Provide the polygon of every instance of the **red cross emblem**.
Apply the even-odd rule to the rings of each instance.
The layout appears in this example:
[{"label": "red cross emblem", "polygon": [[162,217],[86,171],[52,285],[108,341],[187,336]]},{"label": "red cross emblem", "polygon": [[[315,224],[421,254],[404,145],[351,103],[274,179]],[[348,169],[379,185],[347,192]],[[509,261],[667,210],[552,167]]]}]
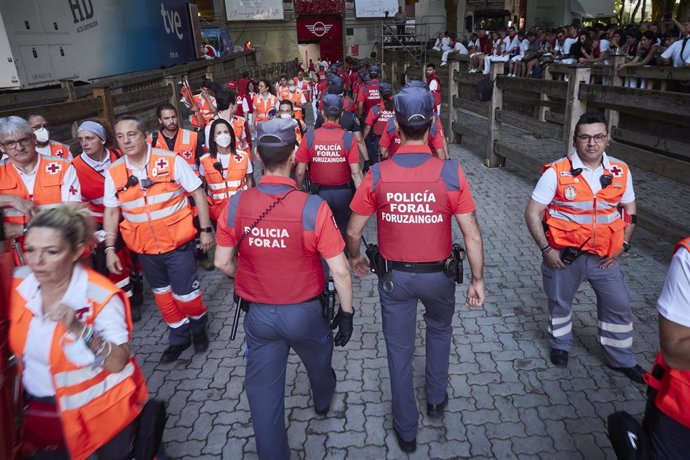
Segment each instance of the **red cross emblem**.
[{"label": "red cross emblem", "polygon": [[184,151],[182,155],[185,159],[189,159],[193,156],[192,155],[191,151]]},{"label": "red cross emblem", "polygon": [[168,167],[168,162],[165,160],[161,158],[156,164],[156,166],[160,169],[164,169]]},{"label": "red cross emblem", "polygon": [[74,186],[70,186],[69,191],[70,194],[72,195],[76,195],[78,191]]},{"label": "red cross emblem", "polygon": [[620,177],[622,174],[623,170],[617,166],[613,166],[613,167],[611,170],[612,174],[616,177]]},{"label": "red cross emblem", "polygon": [[87,307],[80,308],[75,310],[76,318],[81,322],[85,322],[86,318],[90,317],[92,314],[92,310],[90,306],[85,306]]},{"label": "red cross emblem", "polygon": [[63,158],[64,156],[64,152],[62,150],[58,150],[56,153],[56,156]]},{"label": "red cross emblem", "polygon": [[61,165],[57,163],[50,163],[46,166],[46,170],[50,175],[57,174],[61,169]]}]

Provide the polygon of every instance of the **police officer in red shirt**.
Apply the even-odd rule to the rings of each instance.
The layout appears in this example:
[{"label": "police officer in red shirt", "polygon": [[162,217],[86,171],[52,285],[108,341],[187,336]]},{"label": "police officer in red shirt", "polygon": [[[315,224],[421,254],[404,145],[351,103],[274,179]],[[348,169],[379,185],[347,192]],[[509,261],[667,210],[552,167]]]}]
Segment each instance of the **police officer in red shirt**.
[{"label": "police officer in red shirt", "polygon": [[379,67],[373,64],[369,69],[370,80],[360,87],[357,97],[357,114],[362,117],[366,116],[370,109],[379,103],[381,99],[379,91]]},{"label": "police officer in red shirt", "polygon": [[371,167],[351,203],[352,214],[347,231],[348,250],[355,273],[360,276],[367,275],[369,266],[360,252],[361,236],[370,216],[376,212],[380,255],[384,260],[378,269],[383,331],[386,342],[392,395],[393,426],[400,448],[407,453],[416,450],[418,416],[413,381],[413,362],[417,324],[417,304],[419,299],[425,307],[426,339],[426,380],[427,414],[430,418],[440,418],[448,401],[447,386],[453,315],[455,307],[455,284],[461,276],[445,271],[446,263],[456,251],[452,246],[452,218],[456,218],[462,232],[473,276],[467,292],[467,306],[481,307],[484,300],[483,259],[483,243],[475,212],[475,205],[461,166],[455,161],[444,161],[432,156],[426,141],[433,118],[433,97],[421,87],[405,87],[394,98],[396,122],[403,142],[395,157]]},{"label": "police officer in red shirt", "polygon": [[353,187],[358,188],[362,180],[359,152],[357,142],[352,132],[343,130],[338,123],[343,110],[342,98],[332,94],[326,94],[323,100],[324,104],[322,114],[326,122],[319,128],[314,131],[308,131],[298,147],[296,158],[297,163],[296,172],[297,186],[302,187],[307,169],[311,192],[320,196],[326,201],[332,210],[340,230],[344,234],[350,214],[349,205],[353,195]]},{"label": "police officer in red shirt", "polygon": [[[331,365],[333,345],[344,346],[352,335],[352,286],[348,263],[343,251],[345,246],[328,206],[320,197],[300,192],[289,175],[294,162],[295,131],[293,121],[285,119],[274,119],[258,125],[257,147],[266,172],[257,187],[239,192],[232,197],[218,221],[215,265],[230,277],[235,276],[235,294],[249,307],[244,322],[247,345],[247,365],[245,382],[259,459],[290,459],[290,453],[284,421],[284,391],[287,360],[290,348],[294,349],[305,365],[312,389],[315,413],[327,415],[337,380]],[[341,307],[331,325],[324,316],[319,297],[325,284],[321,261],[322,257],[327,262],[334,280]],[[336,328],[338,332],[334,340],[330,329]]]}]

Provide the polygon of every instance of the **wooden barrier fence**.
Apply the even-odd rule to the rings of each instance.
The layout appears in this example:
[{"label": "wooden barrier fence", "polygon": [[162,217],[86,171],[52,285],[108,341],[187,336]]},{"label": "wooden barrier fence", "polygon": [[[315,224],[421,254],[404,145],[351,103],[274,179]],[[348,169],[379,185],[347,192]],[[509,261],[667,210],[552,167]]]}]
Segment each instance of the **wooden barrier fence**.
[{"label": "wooden barrier fence", "polygon": [[477,83],[488,76],[460,70],[461,61],[449,61],[449,132],[456,137],[459,110],[467,110],[489,119],[486,163],[488,167],[502,166],[507,159],[519,160],[521,155],[514,147],[501,142],[502,127],[504,123],[532,133],[536,138],[548,138],[562,141],[564,153],[571,148],[575,124],[581,114],[589,110],[603,109],[606,113],[612,140],[607,151],[631,164],[684,184],[690,184],[690,137],[687,133],[690,126],[690,94],[621,87],[624,78],[645,78],[659,80],[666,77],[668,81],[690,80],[690,69],[656,68],[626,68],[616,71],[616,66],[597,66],[553,64],[547,67],[544,79],[508,77],[503,75],[505,62],[493,62],[490,77],[494,82],[491,102],[480,102],[475,91]]},{"label": "wooden barrier fence", "polygon": [[243,52],[213,60],[197,61],[171,67],[100,79],[86,85],[75,85],[71,82],[62,82],[60,88],[22,92],[11,92],[0,96],[0,117],[15,115],[26,117],[29,113],[41,113],[51,125],[52,138],[66,142],[76,147],[76,130],[79,122],[88,119],[97,119],[111,127],[116,117],[124,115],[136,115],[143,118],[148,128],[157,126],[156,108],[160,103],[168,101],[177,108],[182,120],[190,111],[181,108],[178,81],[185,74],[192,88],[198,90],[204,77],[216,81],[223,85],[231,79],[238,79],[245,70],[254,78],[275,80],[282,74],[295,75],[297,71],[297,60],[283,63],[258,64],[254,52]]}]

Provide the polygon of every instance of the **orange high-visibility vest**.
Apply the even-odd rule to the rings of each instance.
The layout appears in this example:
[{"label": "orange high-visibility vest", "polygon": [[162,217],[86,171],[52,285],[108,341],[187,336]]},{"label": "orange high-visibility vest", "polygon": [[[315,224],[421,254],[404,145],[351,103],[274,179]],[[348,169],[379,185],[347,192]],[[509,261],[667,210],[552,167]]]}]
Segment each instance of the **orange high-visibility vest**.
[{"label": "orange high-visibility vest", "polygon": [[[123,370],[117,373],[108,372],[101,367],[77,366],[69,361],[62,350],[61,341],[67,330],[62,323],[58,321],[52,341],[50,352],[50,368],[56,393],[55,397],[65,440],[71,460],[82,460],[93,454],[138,417],[147,398],[146,381],[134,357],[130,357]],[[27,299],[23,298],[16,288],[32,273],[29,267],[22,267],[15,270],[10,312],[9,346],[20,360],[20,374],[22,370],[21,360],[24,356],[29,328],[34,313],[26,307]],[[92,328],[96,318],[111,299],[117,295],[125,306],[124,311],[130,336],[132,329],[131,317],[128,298],[106,278],[89,268],[85,268],[88,274],[87,303],[84,307],[88,310],[81,321]]]},{"label": "orange high-visibility vest", "polygon": [[206,182],[208,187],[207,198],[209,205],[209,211],[212,219],[217,220],[230,197],[234,195],[237,191],[247,189],[246,177],[249,160],[249,155],[245,152],[238,149],[236,154],[230,154],[230,157],[227,169],[223,169],[222,174],[214,164],[221,163],[218,159],[213,157],[209,154],[202,155],[201,162],[205,175]]},{"label": "orange high-visibility vest", "polygon": [[51,140],[49,144],[50,151],[50,155],[66,159],[70,158],[72,154],[68,145],[55,141]]},{"label": "orange high-visibility vest", "polygon": [[128,180],[131,174],[127,168],[124,157],[116,161],[107,172],[113,179],[123,218],[120,224],[120,229],[124,240],[129,249],[141,254],[159,254],[169,252],[192,240],[197,235],[193,223],[192,210],[183,187],[174,181],[175,162],[182,159],[173,152],[152,148],[149,160],[147,164],[148,178],[153,185],[143,190],[139,180],[136,185],[128,186]]},{"label": "orange high-visibility vest", "polygon": [[556,249],[568,247],[582,247],[581,251],[593,253],[603,257],[608,257],[619,251],[623,244],[626,224],[617,208],[627,186],[628,166],[619,160],[609,157],[611,169],[605,169],[604,174],[612,175],[612,183],[594,195],[585,179],[579,176],[573,176],[571,172],[571,162],[566,158],[544,166],[543,170],[554,168],[558,183],[555,197],[545,210],[545,223],[548,227],[547,235],[550,245]]},{"label": "orange high-visibility vest", "polygon": [[[62,196],[61,192],[65,174],[70,164],[66,159],[38,154],[38,162],[33,193],[30,195],[16,169],[10,161],[0,162],[0,194],[14,195],[26,200],[32,201],[40,209],[56,207],[62,203]],[[3,210],[4,222],[15,224],[25,224],[29,220],[27,216],[11,207],[5,207]]]},{"label": "orange high-visibility vest", "polygon": [[[212,101],[210,105],[208,101],[199,94],[193,96],[194,103],[205,120],[205,124],[207,124],[213,119],[214,115],[214,109],[211,104],[216,104],[216,99],[212,96],[207,97]],[[190,117],[190,122],[194,126],[196,126],[197,122],[193,113]]]},{"label": "orange high-visibility vest", "polygon": [[[83,153],[73,159],[72,164],[75,168],[81,187],[82,197],[95,221],[102,224],[104,211],[104,191],[105,177],[101,171],[94,170],[93,167],[84,161],[82,156],[87,154]],[[120,156],[118,152],[106,148],[105,154],[109,156],[112,165]]]},{"label": "orange high-visibility vest", "polygon": [[[198,133],[187,129],[179,128],[173,149],[173,151],[179,155],[185,160],[198,176],[198,168],[196,160],[196,152],[198,140]],[[162,131],[158,131],[156,138],[156,145],[152,145],[152,147],[168,151],[168,147],[163,135]],[[152,136],[148,136],[148,143],[152,142]]]},{"label": "orange high-visibility vest", "polygon": [[676,246],[674,250],[674,252],[679,250],[682,246],[683,247],[689,251],[690,251],[690,237],[686,237],[686,238],[679,242]]},{"label": "orange high-visibility vest", "polygon": [[256,122],[261,122],[269,120],[268,113],[269,111],[277,107],[278,103],[278,98],[275,96],[269,93],[267,98],[264,100],[259,93],[255,94],[253,100],[254,112],[254,118]]},{"label": "orange high-visibility vest", "polygon": [[242,141],[242,137],[245,132],[245,126],[246,122],[245,118],[237,115],[234,115],[231,122],[235,136],[236,142],[236,148],[240,150],[248,150],[248,142],[246,136]]}]

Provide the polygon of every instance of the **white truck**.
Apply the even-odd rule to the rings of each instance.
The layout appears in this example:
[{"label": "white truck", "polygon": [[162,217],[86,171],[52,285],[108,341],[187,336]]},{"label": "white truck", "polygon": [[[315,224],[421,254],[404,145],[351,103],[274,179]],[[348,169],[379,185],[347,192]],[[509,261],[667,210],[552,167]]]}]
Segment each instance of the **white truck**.
[{"label": "white truck", "polygon": [[87,80],[124,73],[168,66],[194,60],[200,57],[200,27],[195,4],[190,0],[1,0],[0,8],[0,89],[31,88],[54,84],[61,80]]},{"label": "white truck", "polygon": [[579,20],[580,24],[587,25],[592,22],[600,22],[609,23],[616,15],[614,11],[614,0],[527,0],[526,15],[526,28],[538,26],[543,30],[549,30],[565,25],[570,25]]}]

